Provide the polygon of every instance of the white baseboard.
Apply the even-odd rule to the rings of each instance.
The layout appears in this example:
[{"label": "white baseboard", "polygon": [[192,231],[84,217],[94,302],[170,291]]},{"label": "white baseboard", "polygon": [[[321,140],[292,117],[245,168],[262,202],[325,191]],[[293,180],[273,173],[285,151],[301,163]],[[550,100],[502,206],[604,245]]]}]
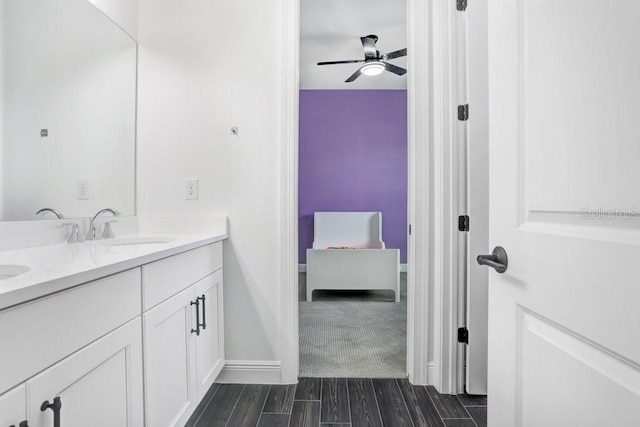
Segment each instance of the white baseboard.
[{"label": "white baseboard", "polygon": [[216,380],[217,383],[254,384],[279,384],[281,381],[281,361],[264,361],[242,360],[227,360],[224,367]]},{"label": "white baseboard", "polygon": [[[305,264],[298,264],[298,272],[302,273],[307,271],[307,265]],[[404,264],[400,264],[400,272],[407,272],[407,265],[406,263]]]}]

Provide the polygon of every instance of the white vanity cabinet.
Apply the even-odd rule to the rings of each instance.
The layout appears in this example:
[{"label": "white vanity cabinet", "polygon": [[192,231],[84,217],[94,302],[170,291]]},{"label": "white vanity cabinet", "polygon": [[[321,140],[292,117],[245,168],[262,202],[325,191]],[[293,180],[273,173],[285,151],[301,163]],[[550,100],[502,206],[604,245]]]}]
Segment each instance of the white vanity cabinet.
[{"label": "white vanity cabinet", "polygon": [[221,370],[224,364],[223,309],[222,243],[216,243],[143,266],[143,284],[144,306],[149,309],[143,313],[145,358],[146,408],[147,425],[155,427],[172,426],[183,426]]},{"label": "white vanity cabinet", "polygon": [[20,423],[27,420],[26,409],[26,386],[23,384],[7,392],[0,396],[0,426],[14,426],[18,427]]},{"label": "white vanity cabinet", "polygon": [[142,427],[183,426],[224,367],[222,241],[217,241],[185,251],[144,260],[136,264],[106,270],[102,277],[83,283],[80,278],[62,277],[62,291],[57,282],[43,283],[44,295],[0,310],[0,427],[22,427],[19,423],[28,422],[28,427],[54,427],[54,408],[41,409],[44,402],[54,404],[58,398],[61,427],[89,426],[94,427]]},{"label": "white vanity cabinet", "polygon": [[5,413],[11,413],[9,422],[1,425],[18,425],[27,419],[30,427],[53,427],[54,413],[52,409],[40,410],[43,402],[60,398],[62,405],[60,412],[61,426],[89,425],[99,427],[123,426],[136,427],[143,425],[143,389],[141,305],[141,276],[140,267],[126,271],[7,309],[0,312],[0,340],[3,344],[3,350],[0,354],[0,393],[0,422],[5,422]]}]

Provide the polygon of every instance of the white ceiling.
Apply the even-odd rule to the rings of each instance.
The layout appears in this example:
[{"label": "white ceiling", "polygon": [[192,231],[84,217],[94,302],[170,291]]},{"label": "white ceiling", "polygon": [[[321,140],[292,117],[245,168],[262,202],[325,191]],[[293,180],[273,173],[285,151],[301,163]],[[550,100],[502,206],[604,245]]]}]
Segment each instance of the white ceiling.
[{"label": "white ceiling", "polygon": [[[406,48],[406,0],[301,0],[300,45],[300,89],[406,89],[406,75],[399,76],[386,71],[377,76],[361,76],[351,84],[343,82],[362,65],[360,63],[318,66],[316,62],[358,59],[363,59],[365,54],[359,37],[374,34],[378,36],[377,48],[382,54],[401,49]],[[394,64],[407,69],[406,57],[390,60]]]}]

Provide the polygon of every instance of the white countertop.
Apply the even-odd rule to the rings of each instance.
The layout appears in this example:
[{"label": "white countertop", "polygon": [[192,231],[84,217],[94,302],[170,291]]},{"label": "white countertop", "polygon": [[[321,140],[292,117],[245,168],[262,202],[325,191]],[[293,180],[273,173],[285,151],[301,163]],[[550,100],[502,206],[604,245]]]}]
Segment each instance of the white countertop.
[{"label": "white countertop", "polygon": [[77,244],[57,244],[12,250],[0,251],[0,265],[25,265],[31,269],[26,273],[0,281],[0,310],[91,281],[199,247],[228,238],[227,232],[223,234],[207,233],[179,234],[175,233],[145,233],[118,235],[116,239],[133,238],[160,238],[173,239],[169,242],[135,245],[109,246],[109,240],[90,241]]}]

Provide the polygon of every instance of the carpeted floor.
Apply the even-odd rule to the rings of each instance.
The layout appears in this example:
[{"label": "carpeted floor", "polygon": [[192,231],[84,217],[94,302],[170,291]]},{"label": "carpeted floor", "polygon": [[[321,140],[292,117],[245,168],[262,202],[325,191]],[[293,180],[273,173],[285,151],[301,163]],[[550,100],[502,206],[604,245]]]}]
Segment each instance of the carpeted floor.
[{"label": "carpeted floor", "polygon": [[306,274],[299,273],[299,305],[300,377],[338,377],[401,378],[406,377],[406,314],[407,310],[406,289],[406,273],[401,273],[401,303],[395,303],[392,291],[314,291],[314,302],[306,302]]}]

